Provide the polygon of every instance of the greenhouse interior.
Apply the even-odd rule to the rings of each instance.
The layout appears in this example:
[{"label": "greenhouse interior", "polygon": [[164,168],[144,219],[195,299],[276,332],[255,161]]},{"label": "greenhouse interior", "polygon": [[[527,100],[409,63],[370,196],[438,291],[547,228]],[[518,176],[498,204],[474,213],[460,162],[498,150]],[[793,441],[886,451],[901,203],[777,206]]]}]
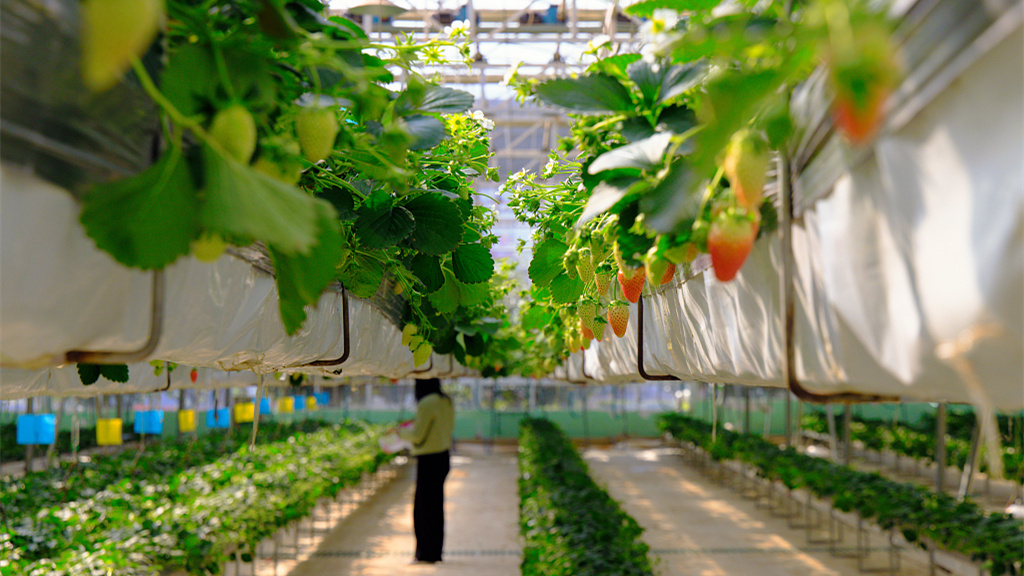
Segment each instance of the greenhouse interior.
[{"label": "greenhouse interior", "polygon": [[374,576],[414,574],[559,576],[1020,575],[1024,573],[1024,0],[522,0],[0,0],[0,576]]}]

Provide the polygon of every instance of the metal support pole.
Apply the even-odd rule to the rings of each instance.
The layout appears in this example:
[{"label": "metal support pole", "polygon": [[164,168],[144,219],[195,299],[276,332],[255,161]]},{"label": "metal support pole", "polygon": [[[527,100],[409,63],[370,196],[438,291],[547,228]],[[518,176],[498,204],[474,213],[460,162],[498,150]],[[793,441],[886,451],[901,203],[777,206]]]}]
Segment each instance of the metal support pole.
[{"label": "metal support pole", "polygon": [[751,433],[751,392],[749,386],[744,386],[744,425],[743,429],[744,433],[749,434]]},{"label": "metal support pole", "polygon": [[588,401],[587,386],[583,384],[582,388],[583,414],[584,448],[589,447],[589,434],[588,411]]},{"label": "metal support pole", "polygon": [[793,438],[792,423],[792,393],[787,390],[785,392],[785,408],[786,412],[785,421],[785,428],[786,446],[794,446]]},{"label": "metal support pole", "polygon": [[830,454],[833,461],[838,463],[839,461],[838,435],[835,420],[835,416],[830,406],[826,404],[826,414],[829,433],[829,444]]},{"label": "metal support pole", "polygon": [[970,492],[979,453],[981,432],[981,419],[979,416],[976,420],[972,433],[971,447],[969,457],[964,467],[959,486],[958,495],[958,500],[964,500]]},{"label": "metal support pole", "polygon": [[852,451],[853,449],[851,437],[852,409],[852,405],[848,403],[844,405],[843,432],[843,464],[850,467],[852,460]]},{"label": "metal support pole", "polygon": [[941,493],[945,490],[945,475],[947,463],[946,450],[946,443],[945,439],[947,431],[947,403],[940,403],[937,410],[936,421],[936,444],[935,449],[937,470],[936,477],[936,492]]}]

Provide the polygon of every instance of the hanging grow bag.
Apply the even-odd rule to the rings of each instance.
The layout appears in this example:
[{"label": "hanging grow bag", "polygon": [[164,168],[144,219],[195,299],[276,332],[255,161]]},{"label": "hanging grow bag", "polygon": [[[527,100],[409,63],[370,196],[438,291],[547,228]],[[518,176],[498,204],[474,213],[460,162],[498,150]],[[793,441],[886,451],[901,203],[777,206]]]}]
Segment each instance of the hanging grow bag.
[{"label": "hanging grow bag", "polygon": [[46,445],[53,444],[55,440],[55,418],[54,414],[47,413],[45,414],[33,414],[19,415],[17,419],[16,428],[16,440],[18,445]]},{"label": "hanging grow bag", "polygon": [[102,446],[107,446],[120,445],[123,443],[122,438],[122,420],[119,418],[112,418],[108,419],[97,419],[96,435],[97,445]]},{"label": "hanging grow bag", "polygon": [[220,409],[207,411],[206,418],[206,426],[211,429],[218,428],[228,428],[230,425],[230,418],[231,416],[229,408],[222,408]]},{"label": "hanging grow bag", "polygon": [[234,409],[234,418],[236,423],[246,423],[253,422],[255,415],[255,405],[251,402],[243,402],[235,404]]},{"label": "hanging grow bag", "polygon": [[278,399],[278,411],[281,413],[292,413],[294,410],[294,398],[290,396],[286,396]]},{"label": "hanging grow bag", "polygon": [[135,418],[133,430],[137,434],[161,435],[163,431],[163,419],[164,415],[162,411],[158,410],[138,411]]},{"label": "hanging grow bag", "polygon": [[195,411],[190,409],[188,410],[180,410],[177,415],[179,433],[185,433],[196,431]]}]

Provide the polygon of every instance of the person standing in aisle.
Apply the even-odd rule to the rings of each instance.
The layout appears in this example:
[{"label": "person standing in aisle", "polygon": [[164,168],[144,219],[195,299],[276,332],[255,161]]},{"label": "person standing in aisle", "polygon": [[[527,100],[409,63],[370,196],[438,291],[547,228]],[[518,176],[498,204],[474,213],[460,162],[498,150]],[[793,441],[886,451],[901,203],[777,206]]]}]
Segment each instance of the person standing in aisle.
[{"label": "person standing in aisle", "polygon": [[413,517],[416,542],[415,562],[434,563],[442,561],[442,553],[444,538],[444,483],[450,469],[450,453],[454,423],[454,406],[451,398],[442,392],[439,378],[416,379],[415,386],[415,395],[417,406],[415,418],[411,426],[398,428],[399,436],[412,444],[411,454],[417,458],[417,470]]}]

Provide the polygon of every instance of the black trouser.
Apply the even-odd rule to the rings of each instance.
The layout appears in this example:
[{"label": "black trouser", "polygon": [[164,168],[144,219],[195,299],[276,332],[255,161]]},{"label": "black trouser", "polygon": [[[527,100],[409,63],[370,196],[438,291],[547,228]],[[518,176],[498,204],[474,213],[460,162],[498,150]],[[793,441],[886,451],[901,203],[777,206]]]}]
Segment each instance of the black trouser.
[{"label": "black trouser", "polygon": [[414,530],[417,541],[415,559],[425,561],[441,561],[444,536],[444,482],[450,470],[450,454],[448,450],[440,453],[417,455],[417,478],[414,502]]}]

